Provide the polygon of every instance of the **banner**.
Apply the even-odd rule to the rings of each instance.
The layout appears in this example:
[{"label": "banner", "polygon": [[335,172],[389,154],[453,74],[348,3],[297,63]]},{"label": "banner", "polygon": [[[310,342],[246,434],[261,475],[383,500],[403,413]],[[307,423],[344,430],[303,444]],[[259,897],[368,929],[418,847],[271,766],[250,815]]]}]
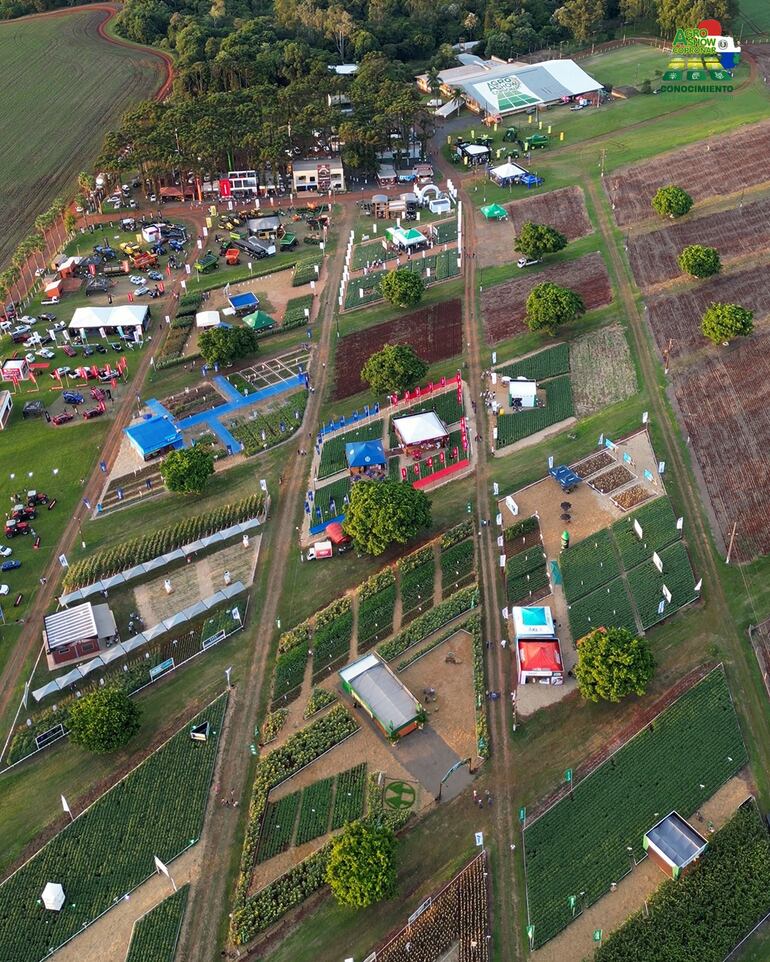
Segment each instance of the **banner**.
[{"label": "banner", "polygon": [[61,797],[61,801],[63,809],[67,813],[71,815],[71,811],[66,799],[62,794]]},{"label": "banner", "polygon": [[[663,565],[662,560],[658,554],[654,550],[652,557],[653,564],[662,574],[663,570]],[[670,601],[670,597],[668,600]]]},{"label": "banner", "polygon": [[168,869],[166,865],[156,856],[154,856],[154,861],[157,871],[162,873],[170,878],[170,874]]}]

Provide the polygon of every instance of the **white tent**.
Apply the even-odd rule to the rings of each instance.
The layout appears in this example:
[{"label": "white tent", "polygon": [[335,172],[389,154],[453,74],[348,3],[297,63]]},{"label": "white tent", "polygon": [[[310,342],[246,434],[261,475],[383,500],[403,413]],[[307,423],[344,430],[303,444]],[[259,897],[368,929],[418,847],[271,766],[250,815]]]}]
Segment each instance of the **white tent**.
[{"label": "white tent", "polygon": [[220,323],[220,313],[216,310],[209,310],[196,313],[196,326],[199,328],[205,328],[218,326]]},{"label": "white tent", "polygon": [[48,882],[45,887],[42,893],[42,900],[46,909],[59,912],[62,908],[65,901],[65,896],[63,888],[59,883]]}]

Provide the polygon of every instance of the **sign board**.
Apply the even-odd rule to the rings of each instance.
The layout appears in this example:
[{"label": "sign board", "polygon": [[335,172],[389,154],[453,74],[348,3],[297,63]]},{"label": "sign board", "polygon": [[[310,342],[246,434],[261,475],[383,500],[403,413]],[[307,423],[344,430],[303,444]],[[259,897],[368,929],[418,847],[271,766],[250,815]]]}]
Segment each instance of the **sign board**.
[{"label": "sign board", "polygon": [[654,551],[652,556],[652,560],[656,568],[662,573],[663,571],[663,565],[662,560],[658,554]]},{"label": "sign board", "polygon": [[643,537],[643,530],[640,524],[636,518],[633,522],[633,527],[635,532],[641,541]]},{"label": "sign board", "polygon": [[682,531],[683,529],[683,516],[682,516],[678,518],[676,522],[676,526],[677,530]]},{"label": "sign board", "polygon": [[624,452],[623,457],[623,459],[624,463],[629,464],[633,463],[632,462],[632,458],[631,456],[628,452]]},{"label": "sign board", "polygon": [[499,494],[499,486],[498,482],[493,482],[493,495],[496,496]]},{"label": "sign board", "polygon": [[664,613],[665,607],[665,599],[661,599],[658,605],[657,612],[660,616]]},{"label": "sign board", "polygon": [[260,479],[260,488],[263,492],[267,492],[267,483],[265,479]]},{"label": "sign board", "polygon": [[526,808],[527,807],[523,806],[519,809],[519,819],[521,823],[524,823],[526,818]]},{"label": "sign board", "polygon": [[475,844],[479,847],[483,847],[484,843],[484,839],[483,832],[475,832]]},{"label": "sign board", "polygon": [[518,506],[510,495],[505,497],[505,502],[506,506],[513,516],[516,517],[519,512]]},{"label": "sign board", "polygon": [[569,783],[571,783],[573,779],[573,770],[569,767],[565,772],[565,781]]},{"label": "sign board", "polygon": [[215,645],[226,637],[226,633],[225,629],[221,629],[208,638],[203,640],[201,646],[201,650],[205,650]]},{"label": "sign board", "polygon": [[644,479],[650,481],[651,483],[654,479],[652,474],[649,470],[645,468],[643,472]]},{"label": "sign board", "polygon": [[150,678],[154,679],[169,670],[173,669],[175,665],[174,659],[173,657],[165,660],[149,670]]},{"label": "sign board", "polygon": [[429,896],[408,918],[407,924],[410,925],[432,905],[432,897]]},{"label": "sign board", "polygon": [[552,455],[548,457],[548,468],[549,470],[553,468],[554,464],[554,458]]},{"label": "sign board", "polygon": [[604,438],[604,445],[606,449],[614,451],[617,447],[615,443],[608,438]]},{"label": "sign board", "polygon": [[210,722],[207,721],[203,723],[193,727],[190,732],[191,740],[201,742],[207,742],[210,731]]},{"label": "sign board", "polygon": [[36,736],[35,739],[36,748],[40,749],[60,738],[66,734],[63,724],[58,724]]},{"label": "sign board", "polygon": [[663,584],[661,589],[664,596],[668,603],[671,603],[672,599],[672,595],[670,591],[667,586]]},{"label": "sign board", "polygon": [[659,475],[660,475],[664,474],[665,470],[666,462],[661,460],[658,464],[658,471]]},{"label": "sign board", "polygon": [[499,564],[501,569],[504,569],[506,565],[506,555],[502,553],[499,557]]}]

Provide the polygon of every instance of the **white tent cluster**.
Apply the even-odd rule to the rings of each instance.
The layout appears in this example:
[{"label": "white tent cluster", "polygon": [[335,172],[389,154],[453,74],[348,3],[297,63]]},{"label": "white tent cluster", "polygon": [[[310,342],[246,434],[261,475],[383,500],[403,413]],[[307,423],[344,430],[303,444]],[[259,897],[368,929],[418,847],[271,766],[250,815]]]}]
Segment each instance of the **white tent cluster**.
[{"label": "white tent cluster", "polygon": [[126,583],[211,546],[245,533],[262,523],[257,517],[226,528],[160,556],[92,584],[60,596],[59,601],[61,606],[84,600],[91,596]]},{"label": "white tent cluster", "polygon": [[32,693],[35,700],[39,701],[51,694],[58,692],[79,681],[98,668],[102,668],[148,643],[168,631],[192,620],[246,590],[242,582],[238,581],[228,586],[174,614],[152,627],[148,628],[126,641],[118,643],[94,658],[75,667],[68,673],[53,680]]}]

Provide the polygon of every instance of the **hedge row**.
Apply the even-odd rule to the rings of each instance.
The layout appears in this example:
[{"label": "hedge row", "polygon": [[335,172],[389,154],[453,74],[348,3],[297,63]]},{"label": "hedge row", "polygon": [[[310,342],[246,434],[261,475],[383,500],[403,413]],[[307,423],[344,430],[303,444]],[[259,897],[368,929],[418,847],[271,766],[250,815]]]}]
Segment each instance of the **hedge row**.
[{"label": "hedge row", "polygon": [[418,643],[433,632],[438,630],[458,615],[478,605],[478,586],[473,584],[455,593],[446,600],[420,616],[393,638],[377,647],[378,653],[387,661],[392,661],[413,645]]},{"label": "hedge row", "polygon": [[539,520],[536,516],[532,516],[514,523],[512,526],[504,530],[504,539],[507,543],[539,529]]},{"label": "hedge row", "polygon": [[486,693],[487,689],[484,650],[480,615],[473,615],[466,621],[464,627],[472,634],[474,691],[476,698],[476,725],[477,751],[480,757],[485,758],[491,755]]},{"label": "hedge row", "polygon": [[422,565],[433,561],[433,549],[432,545],[428,545],[415,551],[398,561],[398,567],[402,574],[410,571]]},{"label": "hedge row", "polygon": [[473,536],[474,530],[474,525],[472,520],[466,520],[444,532],[441,538],[441,547],[443,551]]}]

